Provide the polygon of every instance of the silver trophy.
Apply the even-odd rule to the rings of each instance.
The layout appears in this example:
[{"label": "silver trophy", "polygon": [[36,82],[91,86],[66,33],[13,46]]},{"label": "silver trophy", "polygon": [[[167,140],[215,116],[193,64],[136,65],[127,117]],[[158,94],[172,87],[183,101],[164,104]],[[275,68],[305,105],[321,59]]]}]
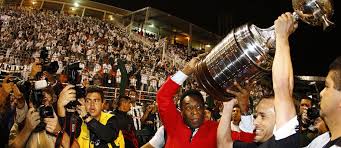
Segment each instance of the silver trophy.
[{"label": "silver trophy", "polygon": [[[234,80],[241,84],[247,80],[251,81],[259,79],[263,76],[271,71],[274,52],[275,52],[275,35],[274,26],[264,29],[259,28],[254,25],[246,24],[233,30],[219,43],[214,47],[210,53],[206,56],[204,60],[200,61],[196,67],[196,70],[194,74],[197,81],[202,88],[215,99],[223,101],[228,101],[231,95],[226,93],[226,89],[236,90],[233,84]],[[297,20],[299,19],[314,26],[323,26],[324,30],[335,24],[329,20],[333,13],[332,0],[293,0],[292,3],[294,10],[293,17]]]}]

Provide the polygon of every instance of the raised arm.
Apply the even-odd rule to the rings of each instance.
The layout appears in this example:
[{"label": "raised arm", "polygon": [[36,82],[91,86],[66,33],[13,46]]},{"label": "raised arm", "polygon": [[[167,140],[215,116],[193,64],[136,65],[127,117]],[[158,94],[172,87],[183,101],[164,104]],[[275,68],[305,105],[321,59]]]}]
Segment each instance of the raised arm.
[{"label": "raised arm", "polygon": [[231,148],[233,147],[233,143],[231,135],[231,119],[233,107],[236,101],[235,99],[232,100],[228,102],[224,102],[223,114],[220,120],[217,131],[217,144],[218,148]]},{"label": "raised arm", "polygon": [[276,129],[280,128],[286,123],[296,116],[296,113],[292,96],[294,83],[293,82],[293,69],[291,60],[289,42],[289,38],[290,34],[294,32],[297,27],[297,25],[294,20],[290,13],[285,13],[278,17],[278,18],[275,22],[276,46],[276,50],[272,68],[273,87],[275,95],[274,103],[276,115]]},{"label": "raised arm", "polygon": [[161,118],[167,132],[176,132],[174,129],[176,123],[182,123],[182,118],[180,112],[177,111],[176,106],[173,100],[175,94],[180,86],[194,71],[194,69],[196,65],[200,58],[196,57],[191,60],[191,61],[187,63],[181,71],[179,71],[164,83],[158,92],[156,98],[157,98],[158,108]]}]

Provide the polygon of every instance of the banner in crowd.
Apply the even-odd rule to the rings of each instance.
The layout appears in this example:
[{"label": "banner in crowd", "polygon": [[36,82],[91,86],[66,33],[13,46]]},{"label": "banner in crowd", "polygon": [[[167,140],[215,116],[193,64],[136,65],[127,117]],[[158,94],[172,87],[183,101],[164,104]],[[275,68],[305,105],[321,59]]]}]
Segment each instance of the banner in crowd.
[{"label": "banner in crowd", "polygon": [[25,68],[25,66],[19,65],[12,65],[4,63],[0,63],[0,70],[1,72],[14,73],[18,73],[22,72]]}]

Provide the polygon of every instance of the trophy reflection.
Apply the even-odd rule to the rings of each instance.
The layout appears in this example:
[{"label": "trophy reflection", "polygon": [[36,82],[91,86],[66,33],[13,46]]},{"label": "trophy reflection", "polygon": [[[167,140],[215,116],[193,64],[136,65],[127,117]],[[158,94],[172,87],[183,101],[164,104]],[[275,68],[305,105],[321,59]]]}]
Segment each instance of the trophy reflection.
[{"label": "trophy reflection", "polygon": [[[275,37],[274,26],[264,29],[259,28],[254,25],[246,24],[233,30],[219,43],[211,51],[203,60],[198,63],[194,74],[197,81],[203,90],[204,90],[215,99],[228,102],[230,94],[225,93],[226,89],[236,90],[233,85],[234,81],[242,83],[248,80],[250,81],[259,79],[271,71],[273,56],[275,49]],[[308,24],[315,26],[323,26],[323,29],[327,29],[334,25],[330,20],[333,13],[332,0],[292,0],[292,5],[295,11],[292,16],[297,20],[299,19]]]}]

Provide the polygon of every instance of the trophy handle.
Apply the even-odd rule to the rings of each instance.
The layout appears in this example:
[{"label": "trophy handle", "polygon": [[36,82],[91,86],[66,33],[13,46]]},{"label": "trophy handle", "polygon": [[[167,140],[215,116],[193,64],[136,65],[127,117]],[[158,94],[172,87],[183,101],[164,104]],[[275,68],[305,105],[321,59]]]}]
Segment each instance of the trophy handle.
[{"label": "trophy handle", "polygon": [[335,27],[335,24],[331,21],[324,15],[322,16],[323,22],[323,30],[330,30],[330,29]]}]

